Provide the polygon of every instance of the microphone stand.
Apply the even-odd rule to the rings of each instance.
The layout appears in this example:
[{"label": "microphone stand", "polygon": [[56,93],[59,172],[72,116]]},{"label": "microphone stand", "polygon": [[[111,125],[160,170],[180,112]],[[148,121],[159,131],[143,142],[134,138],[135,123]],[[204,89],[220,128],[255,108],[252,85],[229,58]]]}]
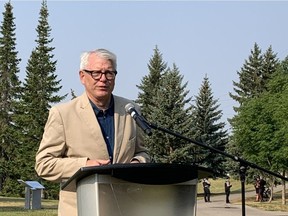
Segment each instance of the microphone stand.
[{"label": "microphone stand", "polygon": [[164,128],[152,123],[150,123],[143,118],[147,125],[149,125],[151,128],[159,130],[169,134],[177,137],[205,148],[210,150],[210,151],[218,153],[233,160],[237,162],[239,162],[239,172],[241,184],[242,207],[242,216],[246,216],[245,205],[245,182],[247,167],[249,167],[257,169],[262,171],[279,178],[283,180],[288,181],[288,178],[283,176],[279,174],[263,168],[255,164],[240,158],[227,153],[218,149],[212,147],[206,144],[186,137],[180,134]]}]

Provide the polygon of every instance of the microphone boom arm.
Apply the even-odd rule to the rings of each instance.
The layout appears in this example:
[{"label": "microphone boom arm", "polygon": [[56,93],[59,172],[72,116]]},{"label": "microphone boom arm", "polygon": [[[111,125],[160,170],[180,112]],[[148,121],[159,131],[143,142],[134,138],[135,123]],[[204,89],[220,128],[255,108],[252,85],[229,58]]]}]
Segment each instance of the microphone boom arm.
[{"label": "microphone boom arm", "polygon": [[240,163],[241,166],[249,167],[258,169],[269,174],[277,177],[282,179],[286,181],[288,181],[288,178],[279,174],[263,168],[255,164],[240,158],[241,157],[234,156],[218,149],[212,147],[204,143],[188,138],[180,134],[159,126],[155,124],[150,123],[145,120],[146,122],[151,128],[156,129],[177,137],[205,148],[210,150],[211,151],[218,153],[235,161]]}]

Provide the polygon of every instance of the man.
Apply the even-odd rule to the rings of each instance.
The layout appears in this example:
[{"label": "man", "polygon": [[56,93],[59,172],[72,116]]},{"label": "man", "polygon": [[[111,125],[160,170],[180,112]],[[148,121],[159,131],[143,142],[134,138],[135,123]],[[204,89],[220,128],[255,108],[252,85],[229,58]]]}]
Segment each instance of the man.
[{"label": "man", "polygon": [[211,184],[207,178],[204,178],[203,182],[202,185],[203,183],[204,197],[204,201],[207,202],[211,202],[210,199],[211,191],[210,193],[210,188]]},{"label": "man", "polygon": [[258,176],[256,176],[254,185],[256,193],[256,200],[254,201],[258,202],[260,197],[259,191],[260,189],[260,177]]},{"label": "man", "polygon": [[264,177],[260,177],[259,184],[259,201],[262,202],[264,201],[263,197],[264,199],[264,194],[266,182],[263,178]]},{"label": "man", "polygon": [[230,179],[231,178],[227,177],[225,182],[224,185],[225,192],[226,196],[226,202],[227,204],[230,203],[229,197],[230,195],[230,190],[232,186],[231,182],[230,184]]},{"label": "man", "polygon": [[[145,163],[151,161],[143,144],[143,131],[136,124],[132,117],[125,112],[125,106],[132,101],[112,94],[115,83],[117,63],[115,54],[105,49],[99,49],[94,51],[85,52],[81,55],[81,59],[79,75],[81,83],[85,86],[85,93],[69,102],[52,107],[45,127],[42,139],[36,157],[35,169],[39,176],[47,180],[55,182],[64,182],[83,166],[97,166],[106,165],[112,163]],[[60,191],[58,213],[59,216],[77,216],[77,206],[76,193],[64,191]],[[136,109],[140,108],[135,104]]]}]

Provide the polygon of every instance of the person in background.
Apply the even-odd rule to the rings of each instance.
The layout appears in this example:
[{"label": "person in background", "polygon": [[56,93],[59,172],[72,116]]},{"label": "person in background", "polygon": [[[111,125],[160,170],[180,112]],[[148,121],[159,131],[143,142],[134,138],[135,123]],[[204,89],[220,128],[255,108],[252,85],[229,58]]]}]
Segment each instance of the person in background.
[{"label": "person in background", "polygon": [[258,176],[256,176],[254,185],[256,194],[256,200],[254,201],[258,202],[260,199],[260,193],[259,195],[260,189],[260,177]]},{"label": "person in background", "polygon": [[261,202],[265,201],[263,199],[263,195],[265,190],[266,181],[262,178],[264,177],[260,177],[259,184],[259,201]]},{"label": "person in background", "polygon": [[230,195],[230,190],[232,186],[231,181],[230,183],[230,179],[228,176],[225,181],[224,186],[226,197],[226,202],[227,204],[230,203],[229,197]]},{"label": "person in background", "polygon": [[211,191],[210,193],[210,188],[211,184],[207,178],[204,178],[203,181],[202,185],[203,183],[204,197],[204,201],[207,202],[211,202],[210,199]]},{"label": "person in background", "polygon": [[[131,103],[135,105],[135,109],[140,113],[139,107],[130,100],[116,95],[112,94],[114,88],[117,71],[117,66],[116,55],[105,49],[99,49],[91,51],[85,52],[81,55],[79,78],[85,89],[83,94],[68,102],[54,106],[50,110],[40,145],[36,155],[35,169],[38,175],[44,179],[55,182],[63,183],[82,167],[89,166],[99,166],[117,163],[145,163],[150,162],[150,158],[144,144],[144,133],[136,124],[132,117],[125,112],[125,105]],[[77,216],[77,205],[76,192],[60,191],[59,197],[58,216]]]}]

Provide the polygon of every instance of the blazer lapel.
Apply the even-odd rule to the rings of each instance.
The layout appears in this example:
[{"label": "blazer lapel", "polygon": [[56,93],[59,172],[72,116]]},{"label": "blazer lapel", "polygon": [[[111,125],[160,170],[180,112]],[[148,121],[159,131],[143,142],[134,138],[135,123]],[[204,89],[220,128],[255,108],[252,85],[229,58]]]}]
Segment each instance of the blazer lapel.
[{"label": "blazer lapel", "polygon": [[97,145],[97,154],[95,151],[95,158],[99,157],[99,155],[106,156],[105,158],[109,158],[109,154],[108,153],[106,144],[102,134],[100,126],[97,120],[94,112],[87,96],[85,92],[81,97],[80,110],[80,114],[87,126],[89,130],[88,134],[92,135],[89,137],[87,137],[87,141],[91,143],[91,139],[95,141],[95,145]]},{"label": "blazer lapel", "polygon": [[117,162],[122,143],[124,132],[125,121],[126,115],[124,106],[125,106],[117,96],[114,96],[114,113],[115,111],[114,118],[115,130],[114,147],[114,151],[113,155],[114,159],[114,162]]}]

